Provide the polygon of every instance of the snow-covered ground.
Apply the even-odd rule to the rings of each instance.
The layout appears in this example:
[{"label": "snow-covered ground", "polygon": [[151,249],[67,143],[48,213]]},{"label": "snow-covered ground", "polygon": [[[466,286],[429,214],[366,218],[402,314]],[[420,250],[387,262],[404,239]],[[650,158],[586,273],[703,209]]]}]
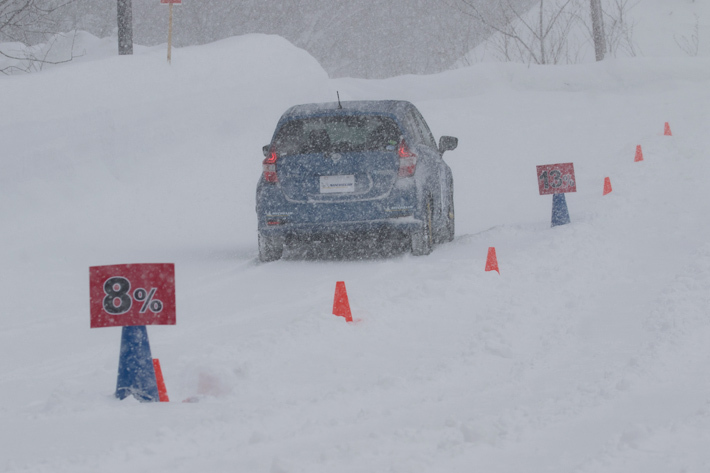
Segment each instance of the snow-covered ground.
[{"label": "snow-covered ground", "polygon": [[[710,58],[684,55],[611,60],[578,66],[533,67],[511,64],[484,64],[432,76],[409,76],[380,81],[330,79],[312,57],[276,36],[251,35],[173,51],[173,65],[167,65],[164,48],[139,48],[133,57],[112,57],[113,52],[35,74],[0,77],[0,267],[0,471],[15,472],[440,472],[705,472],[710,470],[710,159]],[[257,262],[254,192],[266,144],[281,113],[295,103],[334,100],[338,90],[342,99],[407,98],[420,108],[436,135],[458,135],[460,147],[446,156],[456,179],[457,238],[427,256],[316,260],[294,257],[264,265]],[[89,329],[88,267],[95,264],[175,262],[177,282],[177,326],[149,327],[153,356],[160,359],[171,402],[150,404],[114,398],[121,329]],[[551,197],[538,195],[535,165],[572,161],[575,165],[579,192],[566,195],[572,224],[550,229]],[[335,281],[345,281],[356,325],[331,315]],[[484,271],[487,248],[496,247],[501,274]],[[602,197],[604,177],[610,177],[614,192]],[[644,161],[634,162],[635,146],[643,145]],[[667,121],[674,136],[662,136]]]}]

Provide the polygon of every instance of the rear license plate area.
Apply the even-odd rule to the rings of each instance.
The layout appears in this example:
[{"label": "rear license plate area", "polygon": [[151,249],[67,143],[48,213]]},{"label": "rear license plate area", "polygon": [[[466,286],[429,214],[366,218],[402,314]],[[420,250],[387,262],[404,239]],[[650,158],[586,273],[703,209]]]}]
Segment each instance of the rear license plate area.
[{"label": "rear license plate area", "polygon": [[355,191],[355,175],[331,175],[329,176],[320,176],[320,194],[341,193],[351,193]]}]

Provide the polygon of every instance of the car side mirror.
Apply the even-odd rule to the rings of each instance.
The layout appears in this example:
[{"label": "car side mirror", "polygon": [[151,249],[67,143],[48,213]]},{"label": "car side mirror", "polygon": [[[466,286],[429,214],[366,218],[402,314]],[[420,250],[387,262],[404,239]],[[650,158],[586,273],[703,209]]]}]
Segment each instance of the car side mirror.
[{"label": "car side mirror", "polygon": [[451,136],[441,136],[439,142],[439,152],[443,154],[444,152],[456,149],[458,145],[458,138]]},{"label": "car side mirror", "polygon": [[264,156],[268,158],[269,156],[270,149],[270,145],[266,145],[262,147],[262,151],[264,155]]}]

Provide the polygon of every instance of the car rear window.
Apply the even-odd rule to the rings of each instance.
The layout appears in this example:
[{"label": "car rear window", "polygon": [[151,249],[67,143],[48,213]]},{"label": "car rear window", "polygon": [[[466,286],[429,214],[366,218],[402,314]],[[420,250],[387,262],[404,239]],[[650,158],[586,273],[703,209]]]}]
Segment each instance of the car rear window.
[{"label": "car rear window", "polygon": [[275,137],[274,144],[276,152],[281,155],[359,151],[367,151],[393,149],[397,144],[401,134],[399,128],[394,120],[388,117],[378,116],[326,116],[291,120],[282,126]]}]

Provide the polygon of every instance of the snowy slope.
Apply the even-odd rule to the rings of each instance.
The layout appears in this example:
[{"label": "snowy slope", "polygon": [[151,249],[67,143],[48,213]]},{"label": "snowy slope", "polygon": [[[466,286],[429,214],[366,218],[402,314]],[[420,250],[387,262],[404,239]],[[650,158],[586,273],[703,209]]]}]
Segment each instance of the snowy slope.
[{"label": "snowy slope", "polygon": [[[399,472],[540,471],[551,472],[706,471],[710,465],[710,251],[709,130],[710,62],[707,58],[640,58],[558,68],[489,63],[428,77],[407,76],[382,81],[330,80],[311,56],[276,37],[255,35],[175,51],[169,67],[162,48],[140,49],[135,56],[86,61],[32,75],[2,77],[0,128],[0,265],[0,471],[59,472]],[[447,155],[456,184],[457,238],[426,257],[318,260],[294,257],[270,264],[257,264],[254,188],[261,168],[261,151],[282,111],[294,103],[334,100],[336,89],[343,99],[402,98],[417,103],[435,133],[459,136],[460,148]],[[120,329],[88,329],[88,266],[132,262],[175,262],[177,274],[178,325],[149,328],[154,358],[160,358],[172,403],[148,405],[114,399]],[[567,196],[572,224],[550,229],[551,198],[538,196],[534,165],[574,161],[579,192]],[[345,280],[356,325],[330,315],[337,280]],[[502,274],[483,272],[488,246],[496,247]],[[615,190],[602,197],[603,179],[608,176]],[[643,146],[644,162],[632,160],[638,144]],[[661,135],[668,120],[674,136]]]}]

